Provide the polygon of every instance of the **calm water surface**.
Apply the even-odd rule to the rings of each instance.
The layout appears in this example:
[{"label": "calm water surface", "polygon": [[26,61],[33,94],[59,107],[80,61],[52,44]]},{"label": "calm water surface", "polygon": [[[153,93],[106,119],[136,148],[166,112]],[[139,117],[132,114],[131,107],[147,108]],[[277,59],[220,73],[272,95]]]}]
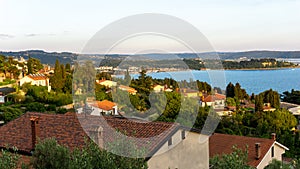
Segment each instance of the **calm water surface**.
[{"label": "calm water surface", "polygon": [[[226,70],[222,71],[218,70],[198,71],[194,70],[192,71],[170,72],[149,73],[148,75],[153,76],[151,77],[161,79],[166,78],[172,78],[176,80],[185,80],[189,81],[191,79],[203,81],[207,82],[213,86],[219,86],[224,90],[229,82],[235,83],[239,82],[243,88],[245,88],[248,94],[254,93],[257,94],[271,88],[281,93],[285,91],[290,91],[291,89],[300,90],[300,68],[295,69],[288,69],[266,70]],[[134,75],[135,78],[139,75]]]}]

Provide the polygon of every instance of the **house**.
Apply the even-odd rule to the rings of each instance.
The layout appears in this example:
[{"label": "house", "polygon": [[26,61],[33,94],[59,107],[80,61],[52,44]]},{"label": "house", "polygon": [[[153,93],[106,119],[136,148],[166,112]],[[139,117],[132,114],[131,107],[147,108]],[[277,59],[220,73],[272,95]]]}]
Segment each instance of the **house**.
[{"label": "house", "polygon": [[164,91],[167,92],[171,92],[174,91],[170,88],[165,88]]},{"label": "house", "polygon": [[272,133],[272,139],[257,138],[251,137],[239,136],[214,133],[209,139],[209,157],[213,157],[217,155],[228,154],[232,152],[233,145],[240,149],[244,150],[248,145],[248,165],[249,165],[258,169],[262,169],[268,165],[274,159],[282,161],[282,155],[289,149],[276,141],[276,135]]},{"label": "house", "polygon": [[52,67],[50,66],[46,64],[42,66],[44,67],[42,69],[37,72],[40,74],[46,74],[47,75],[54,74],[54,68],[50,68]]},{"label": "house", "polygon": [[208,136],[204,135],[200,135],[198,130],[190,129],[183,127],[176,123],[158,122],[151,122],[134,119],[124,118],[112,116],[97,116],[69,113],[62,115],[55,114],[33,113],[28,112],[20,117],[0,127],[0,148],[11,147],[15,146],[23,157],[27,157],[31,156],[38,141],[48,138],[55,138],[59,144],[67,146],[71,149],[84,147],[86,139],[92,140],[98,144],[99,148],[103,148],[107,145],[119,139],[121,134],[136,146],[135,148],[140,148],[145,154],[141,157],[147,161],[149,169],[183,168],[196,169],[209,168],[208,149]]},{"label": "house", "polygon": [[136,95],[137,92],[138,91],[133,88],[128,86],[120,85],[119,88],[121,90],[126,91],[131,94],[134,95]]},{"label": "house", "polygon": [[164,91],[165,87],[161,85],[155,85],[153,88],[154,92],[160,92]]},{"label": "house", "polygon": [[179,91],[186,97],[199,97],[199,91],[187,88],[183,88]]},{"label": "house", "polygon": [[204,94],[201,99],[202,107],[206,106],[204,105],[210,106],[216,108],[224,108],[225,104],[226,96],[221,94],[215,93],[217,94],[211,95],[207,95],[205,98]]},{"label": "house", "polygon": [[20,79],[19,84],[21,86],[25,83],[30,83],[32,85],[40,86],[44,86],[48,87],[48,92],[50,92],[51,88],[49,80],[49,78],[43,74],[30,74],[24,77],[25,78]]},{"label": "house", "polygon": [[[100,114],[111,115],[119,115],[118,113],[117,104],[113,102],[106,100],[102,100],[104,101],[96,101],[96,104],[95,102],[94,107],[99,108],[99,111],[102,113]],[[99,114],[101,113],[97,114],[93,112],[91,115],[101,115]]]},{"label": "house", "polygon": [[104,80],[96,80],[96,83],[110,88],[113,87],[117,86],[117,82],[111,81],[112,80],[108,80],[102,79]]},{"label": "house", "polygon": [[225,108],[222,108],[218,109],[214,109],[214,110],[220,117],[227,116],[231,116],[233,112],[234,111],[229,110]]},{"label": "house", "polygon": [[4,87],[2,88],[0,88],[0,104],[4,104],[7,100],[6,96],[11,93],[15,92],[16,90],[14,88]]},{"label": "house", "polygon": [[276,110],[276,108],[272,108],[270,103],[264,103],[263,110],[264,112],[271,111],[272,112]]}]

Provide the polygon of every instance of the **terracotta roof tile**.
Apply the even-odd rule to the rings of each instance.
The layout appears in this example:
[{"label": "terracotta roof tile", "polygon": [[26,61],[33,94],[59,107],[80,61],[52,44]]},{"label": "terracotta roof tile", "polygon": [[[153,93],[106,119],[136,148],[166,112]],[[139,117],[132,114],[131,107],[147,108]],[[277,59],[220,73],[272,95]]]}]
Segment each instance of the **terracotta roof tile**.
[{"label": "terracotta roof tile", "polygon": [[45,80],[50,79],[48,77],[43,74],[29,74],[28,77],[34,80]]},{"label": "terracotta roof tile", "polygon": [[[255,167],[258,166],[261,161],[268,151],[272,146],[275,142],[274,140],[270,139],[257,138],[251,137],[239,136],[215,133],[210,137],[209,142],[209,155],[210,157],[214,157],[215,155],[230,154],[232,151],[233,146],[237,146],[237,148],[239,148],[243,150],[245,150],[245,149],[248,144],[248,164]],[[256,157],[255,148],[255,143],[260,143],[261,145],[261,156],[258,160],[254,157]]]},{"label": "terracotta roof tile", "polygon": [[0,147],[12,146],[16,146],[20,151],[28,153],[32,150],[32,134],[30,118],[34,116],[39,118],[40,134],[39,138],[42,140],[51,137],[56,138],[59,144],[65,145],[72,149],[77,147],[79,148],[83,146],[87,136],[86,132],[91,132],[100,127],[103,129],[103,142],[108,143],[118,138],[115,134],[117,130],[125,134],[131,138],[133,138],[133,142],[138,146],[142,146],[149,156],[155,152],[174,132],[178,130],[179,125],[175,123],[155,122],[146,122],[144,121],[106,116],[77,115],[69,113],[65,115],[54,115],[38,113],[27,113],[20,117],[10,122],[0,128]]},{"label": "terracotta roof tile", "polygon": [[116,106],[116,103],[106,100],[102,100],[104,101],[96,101],[96,105],[95,106],[103,110],[104,110],[108,111],[113,109],[114,106]]}]

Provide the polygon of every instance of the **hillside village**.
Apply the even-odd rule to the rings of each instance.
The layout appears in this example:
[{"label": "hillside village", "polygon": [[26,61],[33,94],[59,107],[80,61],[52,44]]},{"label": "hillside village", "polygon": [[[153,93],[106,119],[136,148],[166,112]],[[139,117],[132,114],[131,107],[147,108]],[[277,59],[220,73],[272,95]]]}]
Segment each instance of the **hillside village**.
[{"label": "hillside village", "polygon": [[[140,138],[128,140],[135,146],[134,150],[143,148],[144,152],[143,156],[134,157],[144,167],[151,168],[217,168],[222,166],[221,161],[226,164],[225,156],[233,156],[237,152],[242,158],[245,149],[246,157],[240,164],[253,168],[263,169],[269,165],[278,161],[287,165],[297,165],[300,145],[299,110],[300,105],[281,102],[279,94],[271,89],[257,95],[250,95],[238,84],[229,83],[225,91],[212,87],[205,82],[195,81],[188,81],[177,82],[172,79],[154,79],[148,76],[146,70],[141,70],[138,78],[132,79],[128,71],[124,74],[124,78],[116,78],[111,76],[105,68],[92,68],[97,78],[89,79],[95,95],[91,95],[85,85],[85,75],[79,71],[78,65],[62,64],[57,60],[54,67],[41,64],[39,60],[34,58],[26,59],[0,56],[0,144],[1,149],[14,152],[13,147],[18,149],[15,153],[21,156],[17,163],[18,168],[22,164],[30,167],[37,166],[31,162],[31,158],[38,158],[33,154],[40,143],[50,138],[54,138],[58,145],[62,145],[71,150],[82,148],[86,145],[86,138],[97,144],[98,148],[107,150],[107,146],[118,141],[120,132],[130,138]],[[206,122],[207,117],[219,122],[215,131],[211,131]],[[202,158],[185,158],[193,156]],[[162,107],[161,103],[165,103],[165,107]],[[199,143],[199,138],[204,139]],[[124,162],[124,167],[129,163]]]}]

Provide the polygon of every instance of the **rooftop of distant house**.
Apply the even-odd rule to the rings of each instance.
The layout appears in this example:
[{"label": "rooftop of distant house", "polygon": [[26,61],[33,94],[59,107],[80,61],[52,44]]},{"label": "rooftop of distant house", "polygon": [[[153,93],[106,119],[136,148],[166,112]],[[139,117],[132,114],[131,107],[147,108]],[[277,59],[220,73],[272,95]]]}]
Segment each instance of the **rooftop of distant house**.
[{"label": "rooftop of distant house", "polygon": [[26,77],[28,77],[34,80],[43,80],[50,79],[48,77],[43,74],[30,74]]},{"label": "rooftop of distant house", "polygon": [[204,99],[203,97],[203,102],[213,102],[217,100],[225,100],[226,98],[226,96],[221,94],[215,93],[217,94],[211,95],[207,95],[206,97],[204,96],[203,95]]},{"label": "rooftop of distant house", "polygon": [[0,96],[3,95],[4,96],[8,94],[12,93],[16,91],[15,88],[5,87],[1,88],[0,89]]},{"label": "rooftop of distant house", "polygon": [[96,102],[95,106],[103,110],[109,111],[107,110],[112,110],[114,106],[115,108],[116,105],[117,104],[108,100],[104,100],[102,101],[96,101]]}]

